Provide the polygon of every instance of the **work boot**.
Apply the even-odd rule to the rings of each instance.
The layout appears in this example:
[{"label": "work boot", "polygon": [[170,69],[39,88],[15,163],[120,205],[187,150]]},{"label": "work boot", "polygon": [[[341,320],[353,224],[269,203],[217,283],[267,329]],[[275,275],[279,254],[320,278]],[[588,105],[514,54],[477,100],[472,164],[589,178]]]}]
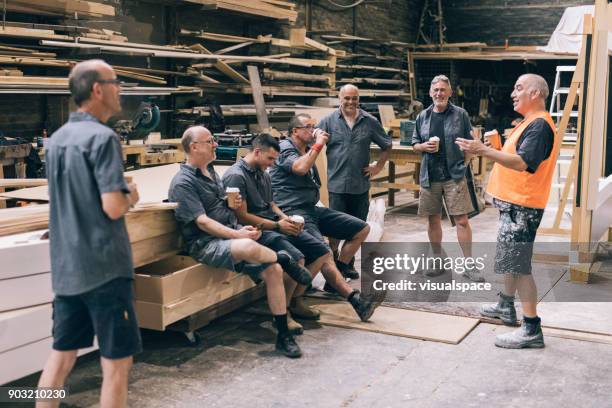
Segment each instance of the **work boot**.
[{"label": "work boot", "polygon": [[300,348],[296,342],[292,334],[288,333],[283,334],[278,333],[276,342],[275,349],[286,356],[292,358],[297,358],[301,357],[302,353]]},{"label": "work boot", "polygon": [[531,324],[523,322],[522,326],[514,331],[496,336],[495,346],[503,348],[513,349],[530,348],[543,348],[544,346],[543,334],[540,322],[536,324]]},{"label": "work boot", "polygon": [[484,305],[481,307],[480,314],[483,316],[501,319],[504,324],[513,326],[517,324],[516,310],[514,304],[514,296],[508,296],[500,292],[499,294],[500,298],[497,304]]},{"label": "work boot", "polygon": [[306,268],[302,266],[296,261],[295,261],[287,251],[282,250],[277,253],[277,260],[280,265],[287,274],[298,283],[304,285],[309,285],[312,281],[312,277],[310,273]]},{"label": "work boot", "polygon": [[344,278],[357,279],[359,279],[359,273],[350,265],[342,262],[336,259],[335,263],[337,267],[341,273]]},{"label": "work boot", "polygon": [[312,320],[319,320],[320,316],[320,312],[318,309],[308,306],[305,302],[303,296],[292,298],[290,304],[289,308],[292,315],[296,317],[301,319]]},{"label": "work boot", "polygon": [[303,326],[298,322],[293,319],[291,314],[288,311],[287,316],[287,324],[289,332],[290,333],[294,335],[299,335],[303,334]]},{"label": "work boot", "polygon": [[375,291],[372,295],[368,296],[361,294],[359,291],[355,290],[349,297],[348,299],[355,311],[358,315],[362,322],[368,321],[374,312],[377,307],[383,302],[386,296],[386,291]]},{"label": "work boot", "polygon": [[485,278],[480,270],[474,267],[470,268],[466,268],[463,274],[466,278],[474,282],[485,282]]},{"label": "work boot", "polygon": [[336,294],[338,293],[336,289],[331,285],[327,282],[324,285],[323,290],[328,293],[332,294]]}]

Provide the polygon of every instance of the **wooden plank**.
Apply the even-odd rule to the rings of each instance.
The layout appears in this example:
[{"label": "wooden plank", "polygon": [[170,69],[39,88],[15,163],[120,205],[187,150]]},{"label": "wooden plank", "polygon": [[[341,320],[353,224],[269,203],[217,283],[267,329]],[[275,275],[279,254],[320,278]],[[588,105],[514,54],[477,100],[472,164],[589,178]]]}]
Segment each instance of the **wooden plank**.
[{"label": "wooden plank", "polygon": [[305,46],[306,30],[305,28],[290,28],[289,37],[289,43],[291,47],[298,47]]},{"label": "wooden plank", "polygon": [[379,116],[380,114],[381,123],[383,127],[387,128],[389,127],[391,122],[395,119],[395,114],[394,109],[392,105],[388,105],[380,104],[378,106]]},{"label": "wooden plank", "polygon": [[0,178],[0,188],[16,188],[33,187],[47,185],[47,179],[27,179],[23,178],[19,179],[8,179]]},{"label": "wooden plank", "polygon": [[247,67],[249,78],[251,83],[252,95],[256,110],[258,124],[260,129],[263,133],[268,131],[270,127],[269,123],[262,89],[259,74],[258,68],[252,64]]},{"label": "wooden plank", "polygon": [[[232,79],[236,82],[241,83],[248,83],[249,81],[243,76],[223,61],[219,60],[214,65],[217,69]],[[212,54],[213,53],[200,44],[195,44],[189,48],[208,54]]]},{"label": "wooden plank", "polygon": [[361,322],[348,302],[343,302],[308,297],[306,301],[309,306],[315,307],[321,311],[320,323],[326,325],[345,328],[362,330],[391,335],[452,344],[459,344],[479,323],[478,319],[390,307],[379,307],[375,312],[369,322]]}]

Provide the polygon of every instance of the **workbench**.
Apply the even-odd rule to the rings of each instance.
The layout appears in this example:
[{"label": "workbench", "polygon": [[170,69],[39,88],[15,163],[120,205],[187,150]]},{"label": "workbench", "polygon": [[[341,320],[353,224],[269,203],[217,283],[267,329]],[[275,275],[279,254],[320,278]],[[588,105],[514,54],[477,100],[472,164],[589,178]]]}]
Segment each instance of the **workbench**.
[{"label": "workbench", "polygon": [[[5,178],[5,167],[12,168],[8,175],[17,178],[25,178],[26,172],[26,168],[25,159],[29,154],[32,147],[31,144],[25,143],[27,144],[0,146],[0,179]],[[0,208],[5,208],[6,206],[5,200],[0,199]],[[6,190],[2,187],[0,187],[0,194]]]},{"label": "workbench", "polygon": [[[419,178],[421,163],[421,153],[414,151],[413,146],[404,146],[400,144],[399,140],[393,140],[392,145],[391,152],[388,159],[388,176],[375,178],[371,182],[371,186],[381,188],[387,189],[388,201],[388,206],[395,206],[395,193],[400,190],[414,191],[417,198],[420,189]],[[475,182],[483,184],[487,173],[487,159],[483,157],[473,157],[470,162]],[[372,144],[370,149],[371,159],[373,161],[380,159],[381,150],[377,145]],[[411,171],[399,174],[396,173],[396,166],[403,166],[413,164],[415,168]],[[411,177],[411,182],[397,182],[401,179]]]}]

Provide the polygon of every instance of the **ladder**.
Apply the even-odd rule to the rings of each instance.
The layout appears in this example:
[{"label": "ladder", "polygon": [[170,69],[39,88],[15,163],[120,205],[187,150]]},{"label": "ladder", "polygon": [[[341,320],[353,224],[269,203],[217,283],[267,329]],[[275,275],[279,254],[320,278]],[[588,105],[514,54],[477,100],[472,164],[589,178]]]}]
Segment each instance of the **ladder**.
[{"label": "ladder", "polygon": [[[563,73],[569,73],[573,74],[576,68],[575,66],[557,66],[553,91],[551,95],[551,99],[549,111],[550,115],[554,118],[558,127],[559,127],[563,114],[562,95],[568,95],[570,87],[562,87],[562,77]],[[575,143],[577,135],[575,126],[568,126],[564,136],[563,134],[563,141],[566,143]],[[578,111],[572,111],[570,114],[570,118],[578,118]]]},{"label": "ladder", "polygon": [[[574,146],[573,151],[565,153],[561,151],[562,146],[559,146],[559,154],[556,165],[556,179],[551,186],[557,190],[558,204],[554,222],[552,228],[540,228],[539,232],[544,234],[561,235],[569,234],[570,230],[560,228],[562,215],[567,214],[566,205],[572,202],[573,193],[569,193],[573,189],[577,175],[578,162],[576,157],[578,146],[578,129],[580,125],[579,111],[574,111],[576,106],[580,107],[580,90],[583,84],[576,75],[576,66],[557,66],[554,87],[551,97],[551,103],[549,111],[550,115],[556,119],[556,123],[559,134],[562,138],[562,144]],[[572,73],[571,87],[562,87],[562,73]],[[568,124],[575,117],[577,121],[576,125]],[[561,95],[566,95],[565,99],[562,105]],[[565,172],[562,167],[570,167]]]}]

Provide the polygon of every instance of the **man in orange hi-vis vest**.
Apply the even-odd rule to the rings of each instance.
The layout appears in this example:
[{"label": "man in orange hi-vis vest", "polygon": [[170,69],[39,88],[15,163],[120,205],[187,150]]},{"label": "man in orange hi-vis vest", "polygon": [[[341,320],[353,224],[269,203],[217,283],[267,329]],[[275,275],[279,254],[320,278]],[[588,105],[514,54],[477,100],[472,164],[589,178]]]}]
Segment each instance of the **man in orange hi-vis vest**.
[{"label": "man in orange hi-vis vest", "polygon": [[550,193],[559,140],[554,122],[544,106],[550,91],[546,82],[540,75],[526,74],[519,77],[511,94],[514,110],[523,116],[523,120],[515,127],[501,150],[494,149],[490,143],[477,140],[457,139],[456,143],[466,152],[487,157],[495,162],[486,191],[494,198],[494,205],[499,209],[500,217],[494,268],[496,273],[505,274],[504,289],[497,304],[483,306],[480,313],[485,316],[499,318],[506,324],[515,325],[517,321],[513,295],[518,291],[523,310],[523,325],[517,330],[496,336],[495,346],[506,348],[543,348],[544,343],[540,319],[537,315],[537,289],[531,271],[531,260],[534,240]]}]

